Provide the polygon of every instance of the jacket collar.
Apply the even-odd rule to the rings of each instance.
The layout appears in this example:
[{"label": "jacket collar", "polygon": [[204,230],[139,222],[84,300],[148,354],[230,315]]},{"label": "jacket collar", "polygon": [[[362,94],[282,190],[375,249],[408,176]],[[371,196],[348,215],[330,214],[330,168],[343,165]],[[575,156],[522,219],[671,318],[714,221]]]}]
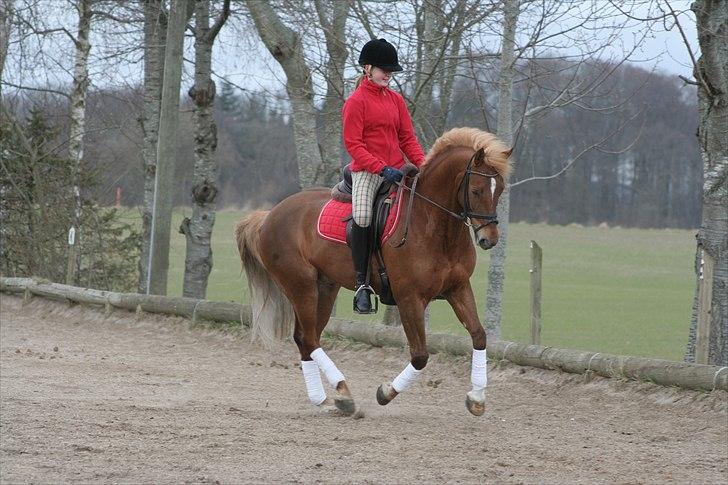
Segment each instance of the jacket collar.
[{"label": "jacket collar", "polygon": [[381,86],[376,84],[371,81],[365,76],[362,80],[360,86],[365,90],[376,94],[380,94],[388,90],[389,88],[385,86]]}]

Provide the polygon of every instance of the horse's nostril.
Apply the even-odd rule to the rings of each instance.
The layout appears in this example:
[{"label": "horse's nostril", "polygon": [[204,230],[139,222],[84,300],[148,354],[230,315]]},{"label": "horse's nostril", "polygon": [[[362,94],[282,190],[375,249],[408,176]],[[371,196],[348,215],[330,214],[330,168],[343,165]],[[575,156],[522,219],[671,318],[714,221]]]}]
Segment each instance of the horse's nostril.
[{"label": "horse's nostril", "polygon": [[488,238],[484,237],[478,240],[478,244],[481,248],[486,250],[489,249],[493,247],[493,245]]}]

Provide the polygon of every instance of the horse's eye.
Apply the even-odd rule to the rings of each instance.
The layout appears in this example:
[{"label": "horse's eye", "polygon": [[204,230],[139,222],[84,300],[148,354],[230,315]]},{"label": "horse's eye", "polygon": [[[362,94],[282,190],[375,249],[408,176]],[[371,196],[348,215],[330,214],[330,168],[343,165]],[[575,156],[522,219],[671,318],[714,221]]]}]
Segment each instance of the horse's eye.
[{"label": "horse's eye", "polygon": [[475,196],[479,196],[481,191],[478,189],[471,189],[471,193]]}]

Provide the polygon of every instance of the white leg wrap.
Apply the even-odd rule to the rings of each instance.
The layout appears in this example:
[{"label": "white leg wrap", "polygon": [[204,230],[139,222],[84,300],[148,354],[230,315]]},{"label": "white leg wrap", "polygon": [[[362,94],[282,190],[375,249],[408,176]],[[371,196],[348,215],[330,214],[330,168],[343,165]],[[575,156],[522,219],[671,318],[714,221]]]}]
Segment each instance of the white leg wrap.
[{"label": "white leg wrap", "polygon": [[335,388],[339,382],[344,381],[345,377],[339,370],[333,362],[323,350],[323,349],[319,347],[310,354],[313,360],[324,374],[331,385]]},{"label": "white leg wrap", "polygon": [[303,374],[309,399],[311,403],[317,406],[321,404],[326,399],[326,395],[323,386],[318,365],[313,361],[301,361],[301,367]]},{"label": "white leg wrap", "polygon": [[481,350],[473,349],[472,359],[471,378],[472,389],[475,391],[480,391],[484,390],[487,384],[487,355],[485,349]]},{"label": "white leg wrap", "polygon": [[410,387],[419,377],[422,371],[414,368],[411,363],[393,380],[391,385],[397,393],[401,393]]}]

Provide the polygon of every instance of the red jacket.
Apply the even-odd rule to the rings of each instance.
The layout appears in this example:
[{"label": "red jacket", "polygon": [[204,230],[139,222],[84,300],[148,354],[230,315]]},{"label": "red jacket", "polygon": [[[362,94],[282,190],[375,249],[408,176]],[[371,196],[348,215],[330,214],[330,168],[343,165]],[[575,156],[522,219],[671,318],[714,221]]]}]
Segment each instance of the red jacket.
[{"label": "red jacket", "polygon": [[424,153],[416,138],[409,112],[401,95],[387,87],[380,86],[365,78],[343,105],[343,135],[345,147],[352,158],[351,171],[365,170],[378,175],[385,166],[400,168],[405,164],[402,151],[414,165],[420,166],[424,160]]}]

